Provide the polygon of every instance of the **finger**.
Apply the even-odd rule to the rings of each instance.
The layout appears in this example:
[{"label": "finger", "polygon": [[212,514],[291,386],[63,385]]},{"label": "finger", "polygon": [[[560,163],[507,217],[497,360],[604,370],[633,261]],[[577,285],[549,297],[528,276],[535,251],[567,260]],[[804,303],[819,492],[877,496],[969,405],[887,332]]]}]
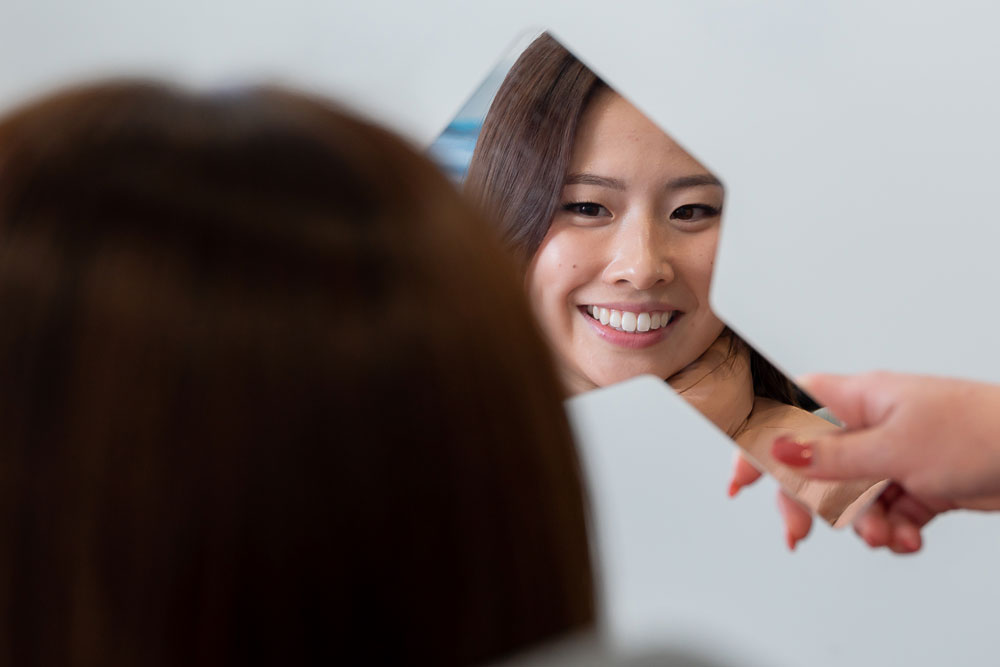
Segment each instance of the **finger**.
[{"label": "finger", "polygon": [[780,489],[777,496],[778,506],[784,522],[786,534],[786,540],[789,550],[794,550],[798,542],[805,538],[810,532],[812,524],[812,518],[811,513]]},{"label": "finger", "polygon": [[815,400],[826,407],[844,422],[849,429],[868,428],[881,424],[888,418],[896,403],[900,390],[906,383],[905,376],[879,371],[852,375],[815,374],[802,376],[797,380]]},{"label": "finger", "polygon": [[907,522],[919,528],[921,528],[937,515],[937,512],[929,508],[920,500],[912,495],[905,493],[890,505],[890,514],[897,515]]},{"label": "finger", "polygon": [[901,485],[896,482],[891,482],[882,492],[876,501],[886,509],[891,508],[896,502],[907,493]]},{"label": "finger", "polygon": [[854,527],[856,532],[870,547],[875,548],[885,547],[889,544],[892,534],[890,524],[886,516],[885,506],[880,502],[876,502],[863,513],[855,522]]},{"label": "finger", "polygon": [[894,552],[898,554],[909,554],[917,552],[922,546],[922,538],[920,532],[920,528],[901,515],[889,513],[889,521],[892,531],[892,537],[890,541],[889,548]]},{"label": "finger", "polygon": [[801,442],[787,435],[777,438],[772,445],[772,456],[783,464],[793,467],[806,476],[818,479],[882,479],[896,477],[894,452],[897,446],[892,441],[882,437],[880,428],[855,431],[840,431],[817,437],[807,442]]},{"label": "finger", "polygon": [[897,535],[896,540],[900,547],[898,552],[908,554],[915,553],[921,550],[923,544],[922,540],[922,536],[920,528],[910,523],[903,523],[897,529],[896,533]]},{"label": "finger", "polygon": [[859,428],[867,426],[864,417],[865,413],[864,404],[863,384],[857,379],[864,376],[854,376],[830,374],[809,374],[798,377],[795,381],[821,405],[825,406],[850,428]]},{"label": "finger", "polygon": [[729,487],[728,494],[730,497],[734,497],[740,489],[758,480],[763,475],[738,452],[734,456],[733,472]]}]

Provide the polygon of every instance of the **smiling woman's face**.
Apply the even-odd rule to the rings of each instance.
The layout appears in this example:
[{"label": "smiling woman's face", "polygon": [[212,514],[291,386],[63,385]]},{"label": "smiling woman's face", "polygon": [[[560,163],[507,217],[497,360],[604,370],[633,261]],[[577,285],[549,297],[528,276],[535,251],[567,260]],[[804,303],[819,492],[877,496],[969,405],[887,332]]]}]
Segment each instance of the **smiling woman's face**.
[{"label": "smiling woman's face", "polygon": [[549,229],[527,270],[526,281],[532,305],[560,360],[567,389],[574,394],[649,372],[666,379],[699,357],[721,333],[725,325],[709,310],[708,297],[724,193],[719,181],[621,96],[605,88],[591,100],[579,123],[573,152],[558,207]]}]

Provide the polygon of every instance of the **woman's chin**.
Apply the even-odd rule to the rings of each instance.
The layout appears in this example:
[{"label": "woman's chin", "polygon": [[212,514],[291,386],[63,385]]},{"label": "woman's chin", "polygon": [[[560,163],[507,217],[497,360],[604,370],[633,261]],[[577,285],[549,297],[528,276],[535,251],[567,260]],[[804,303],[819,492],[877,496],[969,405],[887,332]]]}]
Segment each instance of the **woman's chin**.
[{"label": "woman's chin", "polygon": [[618,368],[594,375],[594,388],[614,385],[644,375],[652,375],[664,380],[675,372],[668,369],[660,368],[654,368],[646,366],[638,366],[633,368]]},{"label": "woman's chin", "polygon": [[616,360],[605,365],[597,367],[592,366],[585,368],[567,365],[563,367],[562,377],[564,386],[569,397],[585,393],[593,390],[618,384],[642,375],[651,375],[664,380],[680,370],[682,365],[665,363],[660,358],[655,364],[647,363],[622,363]]}]

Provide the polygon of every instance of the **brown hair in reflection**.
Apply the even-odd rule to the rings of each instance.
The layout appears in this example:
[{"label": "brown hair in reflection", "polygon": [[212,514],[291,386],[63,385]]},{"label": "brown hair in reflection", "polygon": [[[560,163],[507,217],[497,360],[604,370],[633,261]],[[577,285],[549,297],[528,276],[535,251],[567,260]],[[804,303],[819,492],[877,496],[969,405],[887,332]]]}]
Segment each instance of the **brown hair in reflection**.
[{"label": "brown hair in reflection", "polygon": [[606,85],[593,72],[548,34],[543,34],[522,53],[502,83],[484,120],[465,181],[466,192],[498,221],[503,239],[524,263],[535,253],[547,231],[558,204],[558,195],[567,172],[578,121],[594,91]]}]

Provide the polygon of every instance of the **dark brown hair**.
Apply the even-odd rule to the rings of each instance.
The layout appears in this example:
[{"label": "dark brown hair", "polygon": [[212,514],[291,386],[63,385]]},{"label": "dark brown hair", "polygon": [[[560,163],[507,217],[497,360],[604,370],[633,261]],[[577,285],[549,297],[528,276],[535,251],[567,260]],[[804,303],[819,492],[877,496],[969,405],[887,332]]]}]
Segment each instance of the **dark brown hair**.
[{"label": "dark brown hair", "polygon": [[502,239],[518,260],[526,264],[539,247],[554,216],[570,160],[578,122],[589,100],[604,85],[594,73],[547,33],[542,33],[518,58],[501,85],[484,120],[466,177],[465,191],[478,206],[498,222]]},{"label": "dark brown hair", "polygon": [[271,88],[198,95],[150,83],[111,83],[64,92],[24,108],[0,122],[0,323],[0,663],[16,665],[470,664],[485,661],[593,621],[593,596],[581,479],[550,358],[533,325],[514,271],[487,228],[429,163],[392,135],[313,99]]},{"label": "dark brown hair", "polygon": [[[522,266],[526,266],[544,239],[556,210],[571,156],[579,120],[595,92],[607,87],[603,81],[548,33],[542,33],[517,59],[502,83],[485,118],[469,167],[464,191],[481,209],[497,220],[503,241]],[[734,337],[737,342],[749,350],[755,394],[797,406],[794,385],[757,352]]]}]

